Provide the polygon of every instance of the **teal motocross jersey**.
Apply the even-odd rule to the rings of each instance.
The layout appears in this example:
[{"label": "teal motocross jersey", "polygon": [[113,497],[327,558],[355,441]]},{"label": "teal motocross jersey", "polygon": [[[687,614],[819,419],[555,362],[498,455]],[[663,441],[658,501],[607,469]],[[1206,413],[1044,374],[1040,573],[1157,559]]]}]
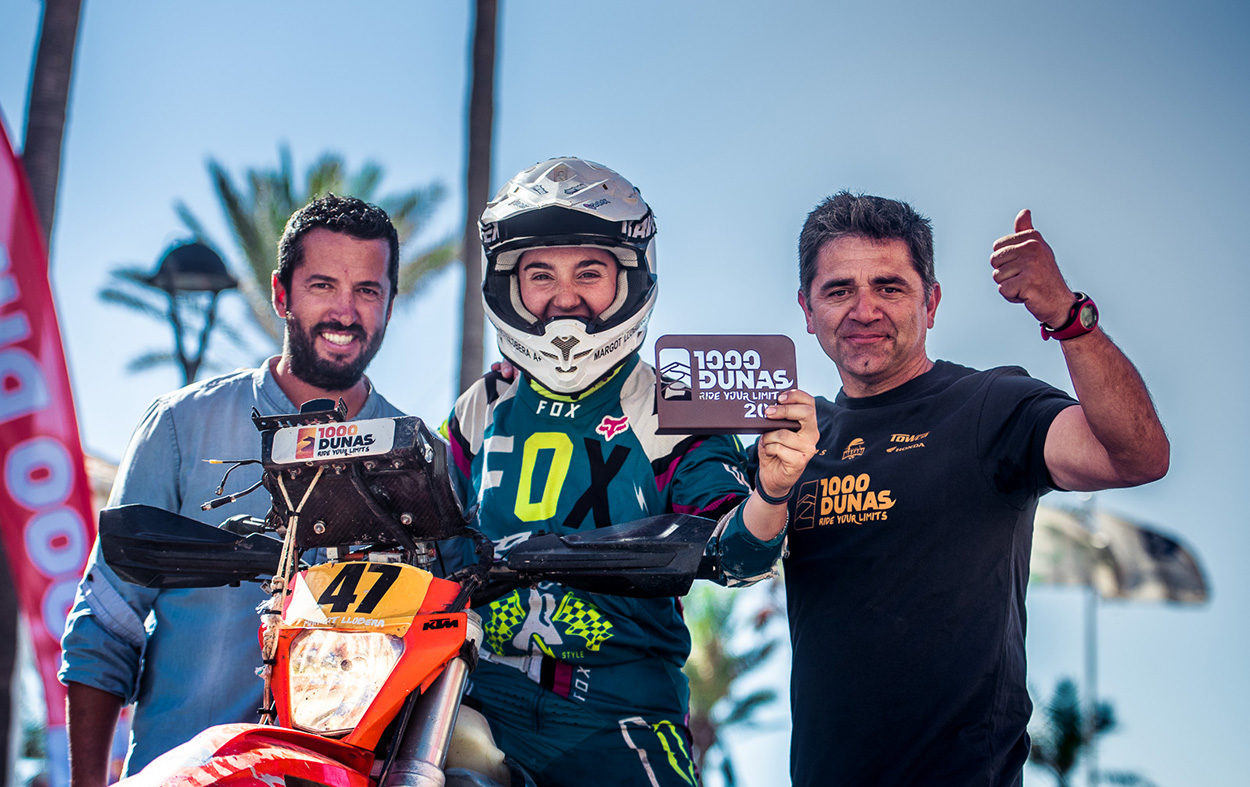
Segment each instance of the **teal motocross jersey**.
[{"label": "teal motocross jersey", "polygon": [[[635,355],[603,383],[575,399],[543,390],[520,372],[512,382],[489,373],[462,395],[442,430],[449,442],[455,483],[466,505],[477,504],[477,526],[495,542],[534,531],[565,533],[617,524],[664,513],[683,513],[727,519],[717,545],[729,582],[741,585],[769,574],[782,549],[783,535],[764,543],[750,534],[743,525],[740,504],[749,492],[744,448],[735,436],[656,435],[655,370]],[[481,672],[536,681],[572,700],[606,708],[684,713],[688,691],[681,670],[691,645],[676,598],[640,599],[594,594],[546,582],[538,587],[520,589],[478,610],[484,625],[483,660],[512,669]]]}]

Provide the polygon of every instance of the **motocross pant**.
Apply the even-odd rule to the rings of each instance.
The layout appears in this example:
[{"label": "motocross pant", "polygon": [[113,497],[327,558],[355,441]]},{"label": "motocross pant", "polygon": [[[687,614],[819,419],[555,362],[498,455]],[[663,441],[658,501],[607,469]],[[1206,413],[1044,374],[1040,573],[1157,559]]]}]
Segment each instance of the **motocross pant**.
[{"label": "motocross pant", "polygon": [[[640,787],[695,787],[700,783],[693,759],[690,734],[683,718],[669,715],[607,714],[568,699],[536,683],[524,679],[508,681],[484,680],[477,674],[466,701],[487,717],[498,747],[522,765],[541,787],[584,787],[589,784],[636,785]],[[488,671],[492,665],[480,665]]]}]

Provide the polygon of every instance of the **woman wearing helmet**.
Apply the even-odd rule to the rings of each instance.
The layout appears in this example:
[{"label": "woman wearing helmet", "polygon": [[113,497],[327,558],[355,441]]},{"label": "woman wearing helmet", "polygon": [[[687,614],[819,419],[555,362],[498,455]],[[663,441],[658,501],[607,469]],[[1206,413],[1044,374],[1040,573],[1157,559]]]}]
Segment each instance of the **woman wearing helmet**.
[{"label": "woman wearing helmet", "polygon": [[[565,534],[673,511],[723,519],[717,549],[732,584],[744,584],[768,575],[781,551],[786,518],[785,498],[815,450],[816,432],[812,399],[800,391],[785,392],[771,417],[800,420],[799,432],[780,430],[761,437],[759,482],[772,502],[747,487],[745,452],[735,436],[656,435],[655,370],[637,356],[656,297],[654,217],[636,188],[609,168],[574,157],[541,162],[516,175],[485,208],[480,225],[485,256],[484,299],[502,353],[520,372],[511,380],[490,372],[461,396],[444,428],[455,462],[453,477],[463,499],[478,504],[478,527],[494,540],[537,529]],[[479,610],[485,630],[481,662],[469,695],[487,717],[500,748],[524,765],[541,785],[580,785],[610,773],[612,784],[693,785],[696,780],[686,725],[688,684],[681,670],[691,643],[675,599],[637,599],[589,593],[547,583],[515,592]]]}]

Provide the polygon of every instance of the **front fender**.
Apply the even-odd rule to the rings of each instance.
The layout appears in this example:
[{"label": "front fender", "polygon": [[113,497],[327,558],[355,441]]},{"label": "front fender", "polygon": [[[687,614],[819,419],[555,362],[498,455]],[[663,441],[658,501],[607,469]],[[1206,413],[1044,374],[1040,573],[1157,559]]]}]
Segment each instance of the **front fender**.
[{"label": "front fender", "polygon": [[289,776],[327,787],[372,787],[369,772],[374,760],[372,752],[308,733],[266,725],[252,724],[228,724],[209,728],[187,742],[158,757],[139,773],[119,782],[118,787],[285,787],[292,783],[284,778]]}]

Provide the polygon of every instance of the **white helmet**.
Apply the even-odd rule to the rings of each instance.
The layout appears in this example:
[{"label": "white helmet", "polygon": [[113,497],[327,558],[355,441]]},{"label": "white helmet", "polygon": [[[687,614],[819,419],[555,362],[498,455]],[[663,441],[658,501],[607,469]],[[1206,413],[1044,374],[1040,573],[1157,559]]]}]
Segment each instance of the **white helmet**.
[{"label": "white helmet", "polygon": [[[541,162],[516,175],[502,188],[482,213],[479,226],[485,256],[483,289],[486,313],[498,331],[498,345],[502,354],[547,389],[561,393],[576,393],[589,389],[641,346],[657,293],[654,250],[655,221],[650,209],[634,186],[610,168],[577,158],[565,157]],[[518,259],[527,249],[558,246],[589,246],[612,252],[620,264],[614,303],[593,319],[563,316],[543,322],[522,305],[517,274]]]}]

